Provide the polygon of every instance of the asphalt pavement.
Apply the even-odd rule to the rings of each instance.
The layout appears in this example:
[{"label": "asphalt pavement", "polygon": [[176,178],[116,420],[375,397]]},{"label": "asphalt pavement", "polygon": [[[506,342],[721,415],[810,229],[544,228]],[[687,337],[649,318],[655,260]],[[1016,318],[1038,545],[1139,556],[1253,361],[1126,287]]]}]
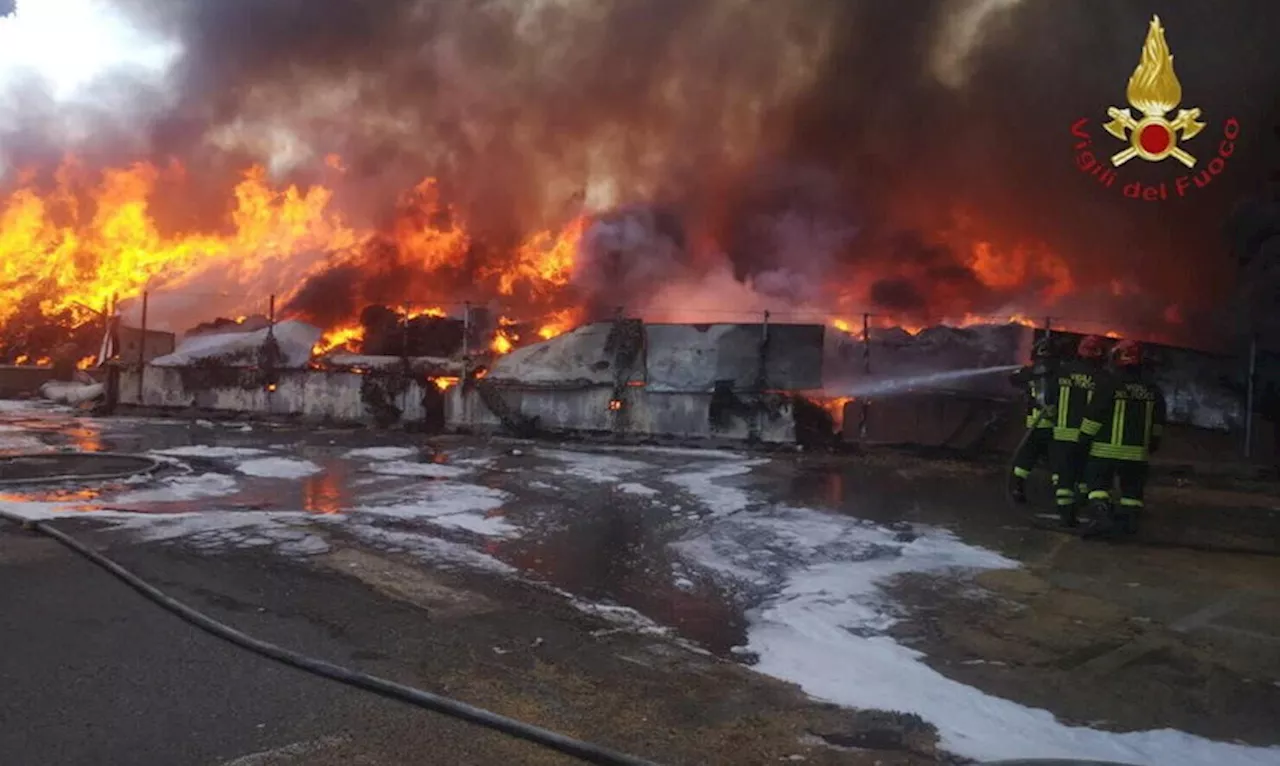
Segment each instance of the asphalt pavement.
[{"label": "asphalt pavement", "polygon": [[[9,766],[209,766],[213,764],[339,763],[412,764],[440,763],[440,752],[451,752],[450,763],[485,763],[467,758],[467,742],[499,736],[280,665],[209,636],[154,605],[112,577],[57,544],[6,524],[0,531],[0,690],[0,761]],[[221,619],[243,626],[250,612],[258,635],[337,661],[352,661],[352,650],[324,627],[289,615],[269,614],[223,597],[199,605]],[[151,562],[157,570],[173,564],[137,550],[131,556],[141,573]],[[292,576],[273,583],[287,591],[308,585]]]}]

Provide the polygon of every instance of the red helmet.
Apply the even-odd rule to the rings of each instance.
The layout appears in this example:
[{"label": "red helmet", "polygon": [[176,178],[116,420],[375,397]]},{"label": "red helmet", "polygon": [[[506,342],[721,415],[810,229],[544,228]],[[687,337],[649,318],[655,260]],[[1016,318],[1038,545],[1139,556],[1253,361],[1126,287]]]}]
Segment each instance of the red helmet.
[{"label": "red helmet", "polygon": [[1116,366],[1123,367],[1136,366],[1141,364],[1143,355],[1143,350],[1141,344],[1137,341],[1125,339],[1118,342],[1112,350],[1112,359]]},{"label": "red helmet", "polygon": [[1100,336],[1094,335],[1090,335],[1082,338],[1079,343],[1077,353],[1080,358],[1094,360],[1103,358],[1106,353],[1106,341]]}]

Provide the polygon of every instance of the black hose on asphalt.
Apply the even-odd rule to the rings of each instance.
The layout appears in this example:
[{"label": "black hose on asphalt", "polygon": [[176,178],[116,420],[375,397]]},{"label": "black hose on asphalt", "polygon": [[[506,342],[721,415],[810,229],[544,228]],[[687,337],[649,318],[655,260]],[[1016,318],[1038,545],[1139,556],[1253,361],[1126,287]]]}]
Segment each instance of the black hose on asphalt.
[{"label": "black hose on asphalt", "polygon": [[42,522],[27,520],[0,509],[0,517],[50,537],[108,572],[153,602],[187,622],[223,640],[286,665],[354,687],[494,730],[559,752],[589,763],[610,766],[658,766],[653,762],[569,737],[445,697],[339,666],[297,653],[240,632],[167,595],[118,564],[70,536]]}]

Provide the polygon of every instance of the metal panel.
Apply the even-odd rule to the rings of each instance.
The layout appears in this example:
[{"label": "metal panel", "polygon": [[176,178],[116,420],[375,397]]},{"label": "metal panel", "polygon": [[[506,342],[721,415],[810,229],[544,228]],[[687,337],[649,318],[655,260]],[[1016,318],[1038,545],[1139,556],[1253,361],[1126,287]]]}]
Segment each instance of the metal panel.
[{"label": "metal panel", "polygon": [[[731,380],[736,390],[755,388],[759,374],[760,349],[765,330],[762,324],[682,325],[667,324],[647,324],[646,363],[648,387],[655,392],[711,392],[717,380]],[[824,328],[819,325],[768,325],[769,339],[765,373],[766,385],[773,390],[817,389],[821,388]]]}]

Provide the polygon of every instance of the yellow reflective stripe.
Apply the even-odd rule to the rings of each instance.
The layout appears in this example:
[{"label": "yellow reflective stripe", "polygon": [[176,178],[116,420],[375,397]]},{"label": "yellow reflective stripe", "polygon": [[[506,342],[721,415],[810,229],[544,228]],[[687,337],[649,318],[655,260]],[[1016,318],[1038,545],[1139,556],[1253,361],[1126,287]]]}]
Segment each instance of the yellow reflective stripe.
[{"label": "yellow reflective stripe", "polygon": [[1057,420],[1057,428],[1066,428],[1068,424],[1068,414],[1070,393],[1071,387],[1067,384],[1061,384],[1059,387],[1059,394]]},{"label": "yellow reflective stripe", "polygon": [[1144,501],[1139,499],[1121,497],[1120,504],[1123,507],[1144,507]]},{"label": "yellow reflective stripe", "polygon": [[1087,484],[1082,482],[1077,485],[1077,489],[1079,493],[1083,494],[1087,492],[1088,490]]},{"label": "yellow reflective stripe", "polygon": [[1059,441],[1078,442],[1081,429],[1076,428],[1054,427],[1053,432],[1054,439]]},{"label": "yellow reflective stripe", "polygon": [[1090,447],[1090,456],[1128,461],[1147,461],[1149,453],[1148,448],[1140,445],[1120,445],[1095,442]]},{"label": "yellow reflective stripe", "polygon": [[1080,428],[1080,432],[1089,436],[1096,436],[1100,430],[1101,426],[1101,422],[1086,418],[1082,423]]},{"label": "yellow reflective stripe", "polygon": [[1088,499],[1090,500],[1109,499],[1109,493],[1105,490],[1093,490],[1088,493]]},{"label": "yellow reflective stripe", "polygon": [[1069,488],[1058,488],[1055,492],[1056,497],[1074,497],[1075,491]]},{"label": "yellow reflective stripe", "polygon": [[1127,406],[1127,401],[1123,399],[1118,399],[1114,404],[1112,420],[1111,438],[1110,443],[1113,445],[1119,445],[1123,444],[1123,430]]},{"label": "yellow reflective stripe", "polygon": [[1052,483],[1056,486],[1060,479],[1060,475],[1056,473],[1051,474],[1051,479]]},{"label": "yellow reflective stripe", "polygon": [[1027,469],[1018,467],[1014,467],[1013,472],[1014,476],[1025,479],[1029,477],[1031,472]]},{"label": "yellow reflective stripe", "polygon": [[1070,498],[1060,498],[1062,497],[1056,499],[1056,505],[1063,507],[1074,505],[1075,501],[1074,497]]},{"label": "yellow reflective stripe", "polygon": [[1144,419],[1143,442],[1143,447],[1149,447],[1153,429],[1154,401],[1146,401],[1144,404]]}]

